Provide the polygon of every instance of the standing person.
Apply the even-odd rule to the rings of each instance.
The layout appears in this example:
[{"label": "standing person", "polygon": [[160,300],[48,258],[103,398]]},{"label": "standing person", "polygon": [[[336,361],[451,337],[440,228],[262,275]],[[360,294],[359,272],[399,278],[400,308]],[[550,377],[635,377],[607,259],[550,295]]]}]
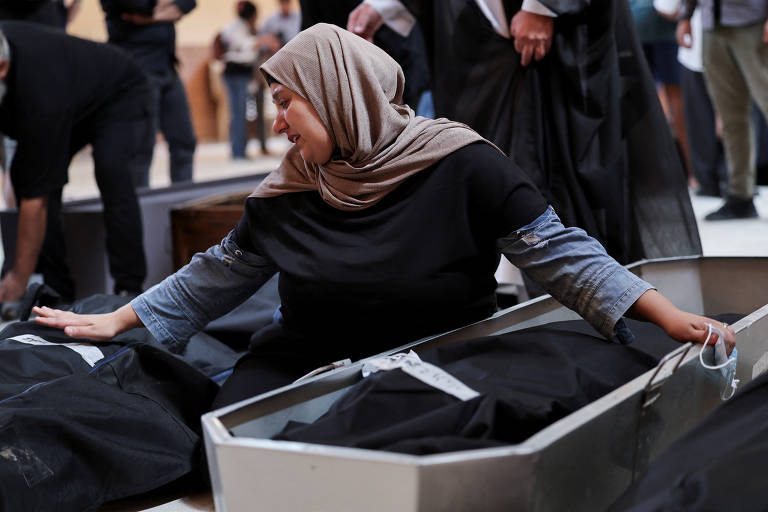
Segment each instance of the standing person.
[{"label": "standing person", "polygon": [[[501,254],[531,273],[553,296],[585,317],[606,338],[627,344],[633,338],[621,317],[627,314],[659,324],[674,340],[706,342],[709,319],[679,310],[644,281],[622,267],[580,228],[566,228],[529,179],[492,144],[461,123],[417,117],[402,101],[404,81],[400,66],[380,48],[334,25],[319,24],[300,33],[261,67],[278,110],[273,128],[293,144],[276,171],[269,175],[246,201],[243,218],[221,244],[195,256],[187,266],[112,314],[83,315],[37,307],[38,323],[64,329],[66,335],[104,341],[128,329],[145,325],[157,339],[180,351],[194,332],[242,302],[279,270],[282,319],[253,335],[250,352],[239,361],[212,406],[220,407],[289,383],[317,367],[342,358],[357,359],[484,318],[496,312],[494,272]],[[733,329],[726,329],[726,344],[734,344]]]},{"label": "standing person", "polygon": [[[725,196],[727,192],[727,171],[722,143],[717,133],[716,116],[707,89],[703,73],[702,54],[702,46],[701,11],[697,8],[690,19],[692,37],[690,49],[679,45],[678,60],[681,66],[680,73],[685,119],[687,127],[686,131],[693,169],[698,182],[697,195],[719,197]],[[677,15],[682,2],[678,2],[671,14]]]},{"label": "standing person", "polygon": [[676,23],[673,16],[666,16],[655,8],[653,0],[629,0],[641,45],[658,90],[660,99],[673,129],[675,138],[679,147],[688,178],[688,186],[695,189],[698,185],[693,169],[686,130],[682,92],[680,81],[680,65],[677,60]]},{"label": "standing person", "polygon": [[281,45],[285,44],[298,34],[301,28],[301,18],[300,14],[291,8],[291,0],[279,0],[279,10],[267,18],[261,26],[260,32],[273,35],[280,40]]},{"label": "standing person", "polygon": [[404,0],[398,9],[396,0],[367,0],[351,14],[347,28],[364,37],[370,37],[384,22],[407,31],[410,18],[400,15],[405,7],[418,21],[424,33],[432,75],[432,92],[436,114],[466,123],[508,153],[509,157],[528,173],[568,226],[579,226],[601,242],[611,255],[624,264],[646,258],[701,254],[701,244],[682,166],[638,41],[626,0],[455,0]]},{"label": "standing person", "polygon": [[145,173],[149,165],[153,140],[151,92],[146,78],[133,59],[117,48],[68,36],[60,31],[24,22],[5,22],[0,25],[0,74],[1,80],[0,130],[19,142],[10,167],[11,180],[18,202],[19,219],[13,267],[0,281],[0,301],[18,300],[23,294],[30,276],[37,266],[46,283],[69,301],[75,296],[75,286],[66,263],[65,241],[60,217],[62,188],[67,181],[68,167],[72,156],[86,144],[92,144],[96,180],[103,204],[107,251],[110,271],[115,281],[114,292],[139,293],[146,273],[139,205],[133,185],[135,177]]},{"label": "standing person", "polygon": [[[230,110],[229,136],[231,144],[232,159],[246,159],[247,127],[246,110],[249,86],[253,83],[255,66],[262,52],[275,51],[279,45],[274,36],[260,37],[256,34],[257,8],[253,3],[247,0],[241,0],[236,5],[237,18],[221,30],[220,34],[225,50],[223,57],[225,67],[222,77],[227,87]],[[260,141],[262,153],[267,153],[262,89],[261,96],[256,98],[257,112],[257,134]]]},{"label": "standing person", "polygon": [[[167,141],[170,155],[170,178],[173,183],[193,180],[193,160],[196,142],[185,91],[176,69],[177,60],[175,54],[175,23],[196,6],[196,0],[100,0],[105,13],[109,42],[123,49],[133,56],[148,77],[152,88],[155,104],[155,132],[159,130]],[[137,186],[149,186],[149,171],[137,181]]]},{"label": "standing person", "polygon": [[678,41],[681,46],[690,47],[692,38],[690,18],[697,6],[701,11],[703,32],[702,37],[702,55],[705,79],[714,107],[722,122],[722,137],[729,173],[727,197],[724,204],[717,210],[706,215],[705,220],[726,220],[758,217],[753,200],[756,183],[756,153],[754,127],[752,119],[752,100],[756,103],[764,115],[768,116],[768,3],[764,0],[686,0],[686,9],[677,28]]}]

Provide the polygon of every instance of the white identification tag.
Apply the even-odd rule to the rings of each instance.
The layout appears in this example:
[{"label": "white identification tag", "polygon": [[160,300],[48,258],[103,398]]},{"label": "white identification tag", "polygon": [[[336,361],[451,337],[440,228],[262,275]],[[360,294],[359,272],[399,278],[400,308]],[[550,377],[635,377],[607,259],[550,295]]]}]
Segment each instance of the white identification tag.
[{"label": "white identification tag", "polygon": [[463,401],[469,400],[479,396],[478,392],[470,388],[453,376],[436,366],[421,360],[415,352],[409,350],[409,353],[400,353],[385,357],[372,360],[363,364],[362,373],[364,378],[379,371],[386,371],[398,368],[415,378],[433,387],[451,395]]},{"label": "white identification tag", "polygon": [[82,357],[84,361],[92,367],[100,360],[104,358],[102,351],[93,345],[82,343],[53,343],[45,340],[39,336],[26,334],[8,338],[22,343],[39,346],[60,346],[65,347],[76,352]]}]

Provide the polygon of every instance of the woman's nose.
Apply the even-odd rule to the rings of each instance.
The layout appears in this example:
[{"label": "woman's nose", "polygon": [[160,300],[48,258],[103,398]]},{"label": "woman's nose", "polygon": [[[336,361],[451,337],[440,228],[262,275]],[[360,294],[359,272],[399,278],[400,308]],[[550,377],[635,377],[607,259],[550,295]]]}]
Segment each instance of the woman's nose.
[{"label": "woman's nose", "polygon": [[273,131],[277,134],[281,134],[286,130],[287,126],[284,119],[282,112],[278,112],[274,120],[273,125]]}]

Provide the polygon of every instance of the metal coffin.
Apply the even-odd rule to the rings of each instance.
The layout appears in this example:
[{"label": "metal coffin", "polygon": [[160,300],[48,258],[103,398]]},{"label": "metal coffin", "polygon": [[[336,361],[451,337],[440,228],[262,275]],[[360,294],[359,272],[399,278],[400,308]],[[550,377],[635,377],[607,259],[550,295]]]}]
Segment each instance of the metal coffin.
[{"label": "metal coffin", "polygon": [[[652,370],[543,430],[518,445],[427,456],[414,456],[368,450],[269,440],[290,420],[311,421],[322,415],[339,396],[360,379],[361,362],[244,401],[205,415],[202,421],[217,512],[264,511],[414,511],[605,510],[667,445],[690,430],[701,418],[720,403],[720,381],[697,363],[698,347],[683,344]],[[739,349],[738,373],[742,386],[768,368],[768,304],[764,283],[768,277],[768,258],[718,258],[694,257],[640,262],[629,268],[650,282],[682,308],[702,314],[751,313],[733,326]],[[547,296],[502,311],[487,320],[387,352],[391,353],[410,348],[418,352],[438,345],[475,337],[496,334],[577,316]]]}]

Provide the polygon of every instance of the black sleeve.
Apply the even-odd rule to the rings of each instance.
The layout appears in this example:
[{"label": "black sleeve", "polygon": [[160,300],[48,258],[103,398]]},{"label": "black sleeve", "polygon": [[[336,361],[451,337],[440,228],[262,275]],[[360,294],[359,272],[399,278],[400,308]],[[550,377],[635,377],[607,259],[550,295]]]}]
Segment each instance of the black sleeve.
[{"label": "black sleeve", "polygon": [[475,143],[461,150],[462,165],[470,166],[472,170],[468,180],[470,202],[492,228],[496,237],[502,237],[528,224],[544,213],[548,205],[546,200],[524,171],[514,164],[511,159],[487,143]]},{"label": "black sleeve", "polygon": [[251,253],[262,255],[262,251],[258,248],[254,242],[254,234],[255,227],[251,220],[253,216],[253,202],[258,199],[250,197],[246,199],[243,215],[233,230],[233,239],[239,248]]},{"label": "black sleeve", "polygon": [[20,198],[30,198],[43,196],[64,186],[67,181],[67,171],[70,157],[71,117],[66,115],[48,116],[27,115],[28,118],[35,120],[34,126],[30,126],[18,132],[18,144],[11,165],[11,179],[16,195]]}]

